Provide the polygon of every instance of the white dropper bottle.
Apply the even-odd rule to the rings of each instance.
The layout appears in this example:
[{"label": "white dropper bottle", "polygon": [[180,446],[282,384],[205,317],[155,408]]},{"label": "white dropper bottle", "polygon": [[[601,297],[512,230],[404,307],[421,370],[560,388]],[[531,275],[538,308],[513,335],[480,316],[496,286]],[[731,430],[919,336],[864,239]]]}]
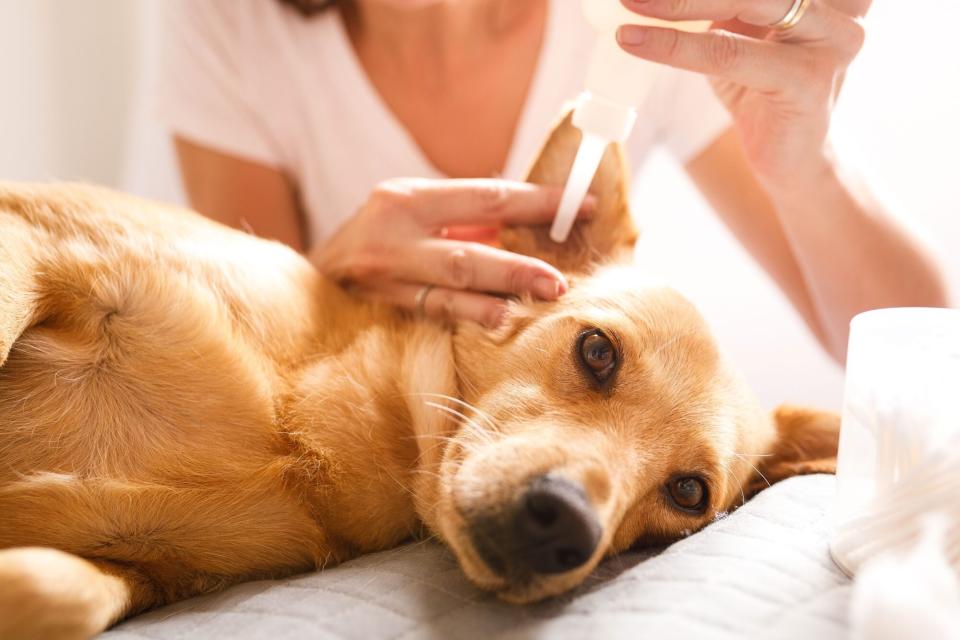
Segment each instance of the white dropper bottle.
[{"label": "white dropper bottle", "polygon": [[579,97],[573,113],[573,124],[582,131],[583,136],[550,233],[551,240],[561,243],[566,240],[608,144],[625,141],[632,130],[637,117],[637,108],[641,107],[648,96],[660,67],[656,64],[630,55],[619,46],[616,37],[617,28],[625,24],[639,24],[670,27],[687,31],[706,31],[710,22],[668,22],[640,16],[626,9],[619,0],[582,0],[583,14],[597,33],[597,41],[587,75],[585,90]]}]

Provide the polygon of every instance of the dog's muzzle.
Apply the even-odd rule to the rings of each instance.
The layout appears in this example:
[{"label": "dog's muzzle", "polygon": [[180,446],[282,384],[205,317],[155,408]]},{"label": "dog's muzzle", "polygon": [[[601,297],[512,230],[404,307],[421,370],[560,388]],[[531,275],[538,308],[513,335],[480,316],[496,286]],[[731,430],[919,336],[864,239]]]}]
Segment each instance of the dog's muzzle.
[{"label": "dog's muzzle", "polygon": [[574,482],[553,474],[548,474],[534,478],[515,502],[494,513],[469,519],[470,532],[475,548],[492,571],[509,578],[529,577],[534,574],[545,575],[559,574],[574,570],[586,564],[594,554],[601,538],[602,528],[597,515],[583,488]]}]

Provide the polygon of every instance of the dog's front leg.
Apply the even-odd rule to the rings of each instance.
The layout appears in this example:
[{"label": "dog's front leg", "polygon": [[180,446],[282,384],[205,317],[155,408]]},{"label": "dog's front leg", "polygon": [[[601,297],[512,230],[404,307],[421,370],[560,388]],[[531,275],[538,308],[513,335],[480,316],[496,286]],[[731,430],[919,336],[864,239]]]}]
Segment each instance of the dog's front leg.
[{"label": "dog's front leg", "polygon": [[88,561],[56,549],[40,547],[8,548],[0,552],[0,639],[14,640],[43,638],[53,640],[80,640],[92,637],[122,618],[156,604],[156,596],[148,580],[135,569],[103,561]]}]

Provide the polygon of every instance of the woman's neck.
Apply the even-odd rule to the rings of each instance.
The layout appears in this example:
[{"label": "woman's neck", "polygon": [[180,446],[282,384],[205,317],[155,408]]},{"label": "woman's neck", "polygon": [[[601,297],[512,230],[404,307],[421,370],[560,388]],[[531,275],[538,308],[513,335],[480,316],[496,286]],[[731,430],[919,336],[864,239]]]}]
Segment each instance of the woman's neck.
[{"label": "woman's neck", "polygon": [[396,68],[397,73],[415,73],[425,80],[433,78],[441,82],[482,62],[492,48],[511,35],[543,0],[440,0],[419,9],[398,9],[381,2],[358,0],[351,12],[345,14],[348,31],[355,47],[363,58],[375,57]]},{"label": "woman's neck", "polygon": [[536,71],[547,26],[548,0],[434,0],[420,9],[392,10],[389,2],[374,0],[352,2],[353,11],[343,13],[357,59],[385,106],[413,138],[426,158],[439,172],[452,177],[494,176],[504,168]]}]

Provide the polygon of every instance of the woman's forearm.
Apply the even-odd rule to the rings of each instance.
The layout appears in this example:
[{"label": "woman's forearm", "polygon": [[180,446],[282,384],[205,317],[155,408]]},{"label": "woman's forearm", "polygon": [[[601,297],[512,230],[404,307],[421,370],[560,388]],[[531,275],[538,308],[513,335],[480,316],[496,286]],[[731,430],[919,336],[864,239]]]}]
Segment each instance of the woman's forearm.
[{"label": "woman's forearm", "polygon": [[832,159],[824,158],[821,169],[808,173],[810,180],[781,189],[768,186],[767,190],[802,274],[824,335],[827,349],[841,362],[845,357],[850,320],[856,314],[870,309],[898,306],[947,306],[948,300],[947,287],[939,266],[929,251],[874,200],[864,187],[845,177]]},{"label": "woman's forearm", "polygon": [[218,222],[266,238],[280,241],[299,251],[307,250],[306,235],[297,197],[291,181],[279,170],[225,154],[180,138],[175,138],[175,146],[183,180],[191,206],[200,213]]},{"label": "woman's forearm", "polygon": [[850,321],[855,314],[875,307],[916,305],[942,306],[947,303],[946,287],[938,265],[928,250],[890,217],[865,189],[839,173],[831,159],[816,160],[792,173],[796,179],[789,185],[761,184],[749,163],[736,130],[725,133],[685,168],[716,212],[754,258],[776,282],[826,350],[840,362],[844,360]]}]

